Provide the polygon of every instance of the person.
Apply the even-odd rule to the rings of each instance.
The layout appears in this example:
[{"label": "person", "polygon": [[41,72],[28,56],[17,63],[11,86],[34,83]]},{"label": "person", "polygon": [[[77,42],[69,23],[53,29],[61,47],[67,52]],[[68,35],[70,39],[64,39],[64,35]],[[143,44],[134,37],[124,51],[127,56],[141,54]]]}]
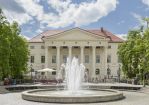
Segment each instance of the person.
[{"label": "person", "polygon": [[4,85],[8,85],[9,83],[9,79],[8,78],[4,78]]},{"label": "person", "polygon": [[16,85],[16,79],[13,79],[13,85]]}]

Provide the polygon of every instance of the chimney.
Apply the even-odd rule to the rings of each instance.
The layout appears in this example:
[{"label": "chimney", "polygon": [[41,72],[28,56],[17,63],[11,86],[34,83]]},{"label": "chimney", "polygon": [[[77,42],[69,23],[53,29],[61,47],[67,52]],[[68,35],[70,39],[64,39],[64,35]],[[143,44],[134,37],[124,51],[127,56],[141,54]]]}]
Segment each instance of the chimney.
[{"label": "chimney", "polygon": [[101,28],[101,32],[104,32],[104,30],[102,26]]}]

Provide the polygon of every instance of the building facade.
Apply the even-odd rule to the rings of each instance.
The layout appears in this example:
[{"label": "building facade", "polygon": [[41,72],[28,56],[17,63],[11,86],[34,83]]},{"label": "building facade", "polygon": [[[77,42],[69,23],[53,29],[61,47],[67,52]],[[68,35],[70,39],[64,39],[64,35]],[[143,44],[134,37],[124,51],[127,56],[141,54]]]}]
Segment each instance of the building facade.
[{"label": "building facade", "polygon": [[[109,76],[116,77],[118,76],[118,72],[120,65],[120,64],[117,53],[118,49],[118,45],[123,42],[123,40],[113,34],[102,28],[97,30],[87,30],[79,28],[72,28],[74,29],[64,30],[52,30],[46,31],[34,37],[30,40],[29,40],[30,60],[29,58],[28,66],[32,65],[32,67],[35,71],[40,69],[47,68],[55,69],[56,71],[60,70],[62,64],[65,64],[66,62],[67,57],[76,57],[79,59],[79,63],[83,63],[85,66],[89,76],[89,78],[96,78],[94,77],[103,78],[109,78]],[[55,75],[55,73],[52,74]]]}]

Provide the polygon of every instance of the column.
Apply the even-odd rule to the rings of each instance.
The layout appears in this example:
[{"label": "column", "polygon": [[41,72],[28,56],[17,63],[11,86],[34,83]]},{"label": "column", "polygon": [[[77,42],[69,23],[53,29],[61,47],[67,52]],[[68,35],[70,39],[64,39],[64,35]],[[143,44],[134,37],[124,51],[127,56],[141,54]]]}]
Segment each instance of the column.
[{"label": "column", "polygon": [[105,73],[103,74],[107,75],[107,46],[104,46],[104,69]]},{"label": "column", "polygon": [[81,57],[80,56],[81,60],[80,61],[83,65],[84,61],[84,46],[80,46],[81,50],[81,55],[80,53]]},{"label": "column", "polygon": [[56,63],[57,61],[57,70],[61,69],[60,68],[60,46],[56,46],[57,50]]},{"label": "column", "polygon": [[69,56],[68,56],[70,60],[72,57],[72,46],[68,46],[68,50]]},{"label": "column", "polygon": [[48,57],[49,59],[48,54],[48,46],[45,46],[45,68],[48,68]]},{"label": "column", "polygon": [[92,73],[92,77],[96,76],[95,75],[95,62],[96,58],[95,60],[96,52],[96,46],[92,46],[92,70],[93,68]]}]

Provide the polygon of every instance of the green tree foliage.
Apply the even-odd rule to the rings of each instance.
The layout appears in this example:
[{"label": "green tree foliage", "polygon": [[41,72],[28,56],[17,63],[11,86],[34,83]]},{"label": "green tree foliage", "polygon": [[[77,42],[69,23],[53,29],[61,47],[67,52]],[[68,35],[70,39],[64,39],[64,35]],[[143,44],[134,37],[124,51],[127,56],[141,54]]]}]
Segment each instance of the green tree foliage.
[{"label": "green tree foliage", "polygon": [[11,24],[8,22],[6,18],[3,14],[1,8],[0,10],[0,76],[3,78],[11,76],[11,77],[16,78],[20,78],[22,75],[25,70],[26,72],[27,67],[28,55],[28,46],[26,41],[20,34],[20,29],[17,23],[15,22],[14,22]]},{"label": "green tree foliage", "polygon": [[147,29],[148,28],[149,22],[149,18],[147,17],[145,18],[142,19],[146,22],[147,25]]},{"label": "green tree foliage", "polygon": [[141,77],[142,81],[144,78],[143,78],[145,73],[149,72],[149,65],[148,67],[149,63],[149,28],[145,29],[144,31],[140,30],[133,30],[129,31],[127,37],[128,37],[127,41],[123,43],[119,46],[119,50],[118,53],[120,57],[121,61],[122,59],[122,65],[123,63],[122,69],[124,73],[128,78],[132,78],[138,76],[136,75],[140,75],[142,78]]}]

